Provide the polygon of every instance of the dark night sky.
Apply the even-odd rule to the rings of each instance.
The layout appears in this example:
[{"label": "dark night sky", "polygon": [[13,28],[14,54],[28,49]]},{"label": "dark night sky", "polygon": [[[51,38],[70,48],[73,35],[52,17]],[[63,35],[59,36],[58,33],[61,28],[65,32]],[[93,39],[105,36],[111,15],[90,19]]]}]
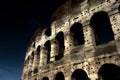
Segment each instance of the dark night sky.
[{"label": "dark night sky", "polygon": [[56,8],[58,5],[62,4],[62,3],[67,0],[43,0],[35,1],[37,0],[30,1],[32,0],[26,1],[19,0],[13,1],[10,0],[8,1],[3,0],[5,1],[1,2],[0,3],[0,80],[20,80],[22,72],[24,59],[25,57],[25,51],[26,53],[28,43],[32,35],[38,27],[43,26],[49,26],[50,24],[50,18],[52,13]]}]

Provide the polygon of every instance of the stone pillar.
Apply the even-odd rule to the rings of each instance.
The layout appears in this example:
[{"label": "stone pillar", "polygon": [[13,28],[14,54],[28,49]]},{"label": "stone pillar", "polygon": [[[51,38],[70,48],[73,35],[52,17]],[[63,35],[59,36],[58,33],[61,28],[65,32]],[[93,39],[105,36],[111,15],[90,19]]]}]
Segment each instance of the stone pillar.
[{"label": "stone pillar", "polygon": [[27,58],[26,65],[26,69],[27,67],[26,72],[26,79],[28,79],[28,75],[29,69],[29,60]]},{"label": "stone pillar", "polygon": [[85,40],[85,47],[92,46],[90,45],[95,45],[96,44],[95,41],[95,35],[94,31],[92,27],[89,26],[91,25],[84,27],[83,26]]},{"label": "stone pillar", "polygon": [[55,55],[56,57],[59,53],[59,44],[57,40],[52,40],[51,43],[51,50],[50,54],[51,52],[50,57],[50,62],[54,62],[55,60]]},{"label": "stone pillar", "polygon": [[[94,31],[92,27],[91,28],[89,24],[88,26],[84,26],[83,29],[84,35],[85,39],[84,37],[85,43],[84,48],[86,52],[85,55],[87,57],[93,57],[94,55],[94,51],[96,50],[94,50],[96,45],[95,38],[95,36]],[[89,53],[90,53],[90,54],[89,55]]]},{"label": "stone pillar", "polygon": [[28,67],[28,79],[32,74],[32,66],[33,60],[32,56],[29,56],[29,60],[28,58],[29,62]]},{"label": "stone pillar", "polygon": [[32,67],[33,59],[30,55],[29,60],[28,69],[30,70]]},{"label": "stone pillar", "polygon": [[65,35],[65,51],[71,50],[73,47],[74,46],[73,35],[72,33],[69,33]]},{"label": "stone pillar", "polygon": [[33,67],[33,71],[36,67],[37,69],[39,65],[39,53],[36,51],[34,54]]},{"label": "stone pillar", "polygon": [[28,71],[28,60],[26,60],[24,64],[24,67],[22,76],[22,80],[25,80],[26,79],[28,74],[27,75]]},{"label": "stone pillar", "polygon": [[120,45],[120,20],[119,22],[120,18],[120,13],[117,13],[117,14],[110,16],[108,17],[110,17],[110,21],[112,25],[111,28],[112,26],[112,30],[114,34],[115,42],[118,52],[118,53],[115,53],[118,54],[119,52],[120,55],[120,47],[119,49]]},{"label": "stone pillar", "polygon": [[40,65],[38,66],[42,67],[42,66],[47,64],[47,54],[48,52],[46,48],[44,47],[42,48],[41,49],[40,55],[41,53],[40,58]]}]

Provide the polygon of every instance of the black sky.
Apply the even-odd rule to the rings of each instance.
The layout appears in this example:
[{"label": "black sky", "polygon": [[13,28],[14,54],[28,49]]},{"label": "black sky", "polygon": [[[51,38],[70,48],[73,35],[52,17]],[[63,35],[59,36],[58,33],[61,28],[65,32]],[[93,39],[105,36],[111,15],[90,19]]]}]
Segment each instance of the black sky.
[{"label": "black sky", "polygon": [[37,28],[41,26],[46,26],[46,27],[50,26],[50,19],[52,14],[57,7],[61,4],[67,0],[36,0],[22,1],[23,0],[10,1],[12,0],[6,1],[5,0],[0,2],[0,80],[20,80],[22,72],[24,59],[25,57],[25,51],[26,53],[28,43],[31,37]]}]

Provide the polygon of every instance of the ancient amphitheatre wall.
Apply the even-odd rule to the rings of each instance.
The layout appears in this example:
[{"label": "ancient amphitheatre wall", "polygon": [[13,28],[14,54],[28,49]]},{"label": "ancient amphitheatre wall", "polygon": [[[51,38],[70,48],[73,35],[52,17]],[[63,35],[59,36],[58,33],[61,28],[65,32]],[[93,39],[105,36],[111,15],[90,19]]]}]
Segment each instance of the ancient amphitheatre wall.
[{"label": "ancient amphitheatre wall", "polygon": [[71,80],[77,76],[73,75],[78,75],[79,77],[79,73],[86,73],[88,77],[92,80],[96,80],[98,77],[97,73],[102,65],[106,63],[112,63],[117,65],[120,66],[120,0],[76,0],[76,2],[73,2],[69,0],[67,2],[60,7],[58,9],[53,15],[52,17],[51,26],[48,28],[44,29],[40,28],[34,35],[26,53],[22,78],[22,80]]}]

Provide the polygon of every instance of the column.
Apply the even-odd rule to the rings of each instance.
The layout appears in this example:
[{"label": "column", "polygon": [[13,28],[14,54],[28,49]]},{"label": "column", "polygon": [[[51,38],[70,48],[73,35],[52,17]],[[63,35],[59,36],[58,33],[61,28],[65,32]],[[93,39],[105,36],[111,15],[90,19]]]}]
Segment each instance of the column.
[{"label": "column", "polygon": [[85,51],[85,56],[88,57],[93,57],[94,55],[96,43],[95,40],[95,35],[94,31],[92,27],[89,26],[91,25],[88,25],[83,27],[84,33],[84,38],[85,36],[84,40],[85,38],[85,43],[84,48],[86,52]]},{"label": "column", "polygon": [[32,73],[32,62],[33,60],[31,56],[30,55],[28,61],[29,59],[28,69],[28,77],[30,77]]},{"label": "column", "polygon": [[84,35],[85,39],[84,37],[85,41],[85,47],[88,47],[92,45],[96,45],[95,39],[94,30],[93,31],[92,26],[91,28],[89,24],[88,26],[83,27],[84,33]]},{"label": "column", "polygon": [[51,52],[50,57],[50,62],[54,62],[55,60],[55,55],[56,57],[59,53],[59,45],[58,41],[54,39],[54,40],[51,41],[51,50],[50,54]]},{"label": "column", "polygon": [[35,51],[34,55],[33,66],[33,70],[38,69],[39,63],[39,52]]},{"label": "column", "polygon": [[41,53],[40,58],[40,62],[39,66],[42,67],[42,66],[47,64],[47,53],[48,53],[46,48],[44,47],[42,47],[41,50],[40,55]]},{"label": "column", "polygon": [[74,46],[73,35],[72,33],[67,33],[65,36],[65,51],[71,50]]},{"label": "column", "polygon": [[22,80],[26,79],[28,74],[27,75],[28,71],[28,60],[26,60],[24,64],[24,67],[22,75]]}]

